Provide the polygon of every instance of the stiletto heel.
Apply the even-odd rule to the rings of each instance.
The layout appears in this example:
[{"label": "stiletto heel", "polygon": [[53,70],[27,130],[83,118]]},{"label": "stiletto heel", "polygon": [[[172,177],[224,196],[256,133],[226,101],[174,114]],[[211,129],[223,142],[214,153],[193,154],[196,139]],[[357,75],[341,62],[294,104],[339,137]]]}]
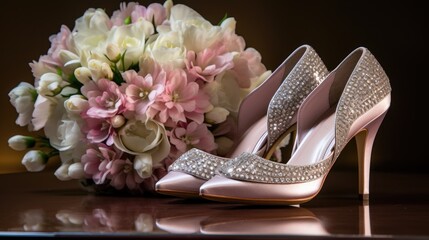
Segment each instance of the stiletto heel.
[{"label": "stiletto heel", "polygon": [[290,205],[304,203],[311,200],[319,193],[330,170],[347,143],[356,136],[359,156],[359,193],[367,199],[369,192],[369,176],[371,153],[375,136],[383,118],[390,106],[391,98],[391,88],[388,77],[378,62],[368,49],[361,47],[349,54],[304,101],[299,108],[297,118],[297,135],[292,156],[286,164],[267,161],[255,154],[245,153],[218,168],[217,174],[201,186],[200,195],[205,198],[218,201],[234,202],[258,204],[283,204]]},{"label": "stiletto heel", "polygon": [[[216,169],[231,159],[245,152],[255,153],[267,159],[271,158],[275,152],[276,148],[282,144],[282,134],[288,135],[295,130],[298,108],[309,93],[318,86],[328,73],[327,69],[322,61],[313,48],[307,45],[303,45],[295,50],[268,78],[265,82],[251,93],[242,103],[240,107],[238,121],[238,134],[243,137],[236,142],[240,142],[230,156],[223,158],[195,149],[189,150],[176,160],[169,168],[169,173],[157,182],[155,187],[157,192],[180,197],[199,197],[199,192],[201,185],[214,176]],[[258,117],[258,114],[264,112]]]},{"label": "stiletto heel", "polygon": [[356,135],[356,140],[358,159],[359,183],[359,195],[362,200],[369,200],[369,190],[370,168],[371,156],[373,144],[378,130],[386,114],[384,113],[372,122],[367,125],[364,130],[363,130]]}]

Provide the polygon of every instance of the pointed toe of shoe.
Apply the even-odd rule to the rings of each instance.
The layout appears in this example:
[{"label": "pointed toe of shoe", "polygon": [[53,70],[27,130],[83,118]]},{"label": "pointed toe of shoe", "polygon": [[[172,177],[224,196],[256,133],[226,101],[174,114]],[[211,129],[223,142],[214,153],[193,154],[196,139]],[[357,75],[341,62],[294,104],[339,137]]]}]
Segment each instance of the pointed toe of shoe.
[{"label": "pointed toe of shoe", "polygon": [[187,198],[192,197],[199,197],[199,190],[201,185],[207,181],[185,173],[173,171],[170,171],[169,173],[157,182],[155,188],[157,192],[162,194],[175,196]]}]

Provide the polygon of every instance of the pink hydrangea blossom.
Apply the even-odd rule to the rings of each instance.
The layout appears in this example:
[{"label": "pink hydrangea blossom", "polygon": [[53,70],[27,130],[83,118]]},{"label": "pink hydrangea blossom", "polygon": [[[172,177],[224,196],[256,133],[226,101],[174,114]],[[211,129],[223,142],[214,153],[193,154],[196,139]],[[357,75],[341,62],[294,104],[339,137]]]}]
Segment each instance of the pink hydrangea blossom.
[{"label": "pink hydrangea blossom", "polygon": [[155,102],[151,107],[147,114],[151,117],[155,117],[162,123],[166,123],[169,119],[176,123],[180,121],[183,122],[187,122],[186,117],[200,124],[204,121],[204,113],[209,109],[211,105],[209,100],[209,96],[202,91],[199,90],[199,85],[195,82],[188,82],[186,72],[182,70],[173,70],[167,74],[167,81],[164,92],[158,96]]},{"label": "pink hydrangea blossom", "polygon": [[170,138],[171,143],[175,145],[178,150],[183,153],[190,149],[194,147],[200,149],[204,151],[211,152],[216,149],[216,146],[213,135],[207,128],[206,124],[198,124],[195,122],[191,122],[185,127],[178,127],[172,130]]},{"label": "pink hydrangea blossom", "polygon": [[164,88],[165,76],[165,72],[158,74],[158,79],[153,79],[152,75],[149,74],[145,77],[138,75],[134,70],[130,70],[123,73],[123,77],[126,82],[125,84],[122,84],[121,88],[122,92],[126,95],[126,106],[127,110],[131,111],[135,111],[136,115],[144,116],[148,107],[154,102],[156,97],[163,92]]},{"label": "pink hydrangea blossom", "polygon": [[117,84],[111,80],[105,79],[99,79],[97,82],[89,81],[81,88],[83,95],[88,98],[89,108],[86,113],[89,116],[93,118],[110,118],[118,114],[119,114],[125,110],[125,96],[121,93],[119,88]]},{"label": "pink hydrangea blossom", "polygon": [[128,159],[116,159],[108,164],[108,168],[110,171],[111,176],[111,180],[110,184],[115,188],[119,190],[124,188],[126,185],[129,190],[134,190],[139,188],[139,184],[143,182],[144,179],[140,177],[133,167],[133,163]]}]

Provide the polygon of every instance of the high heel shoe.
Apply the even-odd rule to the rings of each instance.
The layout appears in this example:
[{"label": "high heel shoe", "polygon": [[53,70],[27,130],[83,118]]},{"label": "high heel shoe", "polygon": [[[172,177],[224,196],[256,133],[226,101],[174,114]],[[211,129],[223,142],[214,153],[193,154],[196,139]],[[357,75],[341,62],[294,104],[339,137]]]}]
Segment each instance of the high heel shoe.
[{"label": "high heel shoe", "polygon": [[369,195],[369,176],[371,152],[377,131],[390,105],[391,99],[391,88],[388,77],[378,62],[368,49],[361,47],[355,50],[343,60],[337,68],[331,72],[323,82],[305,99],[298,111],[297,127],[296,148],[292,156],[286,164],[266,161],[258,156],[250,153],[244,153],[218,169],[218,174],[200,187],[200,195],[205,198],[219,201],[238,202],[262,204],[299,204],[309,201],[318,194],[331,168],[345,146],[353,137],[357,137],[358,154],[360,177],[359,192],[365,199]]},{"label": "high heel shoe", "polygon": [[311,46],[303,45],[295,50],[267,79],[244,100],[240,106],[238,121],[239,122],[238,131],[243,137],[236,142],[240,142],[233,152],[226,158],[220,157],[195,149],[191,149],[176,160],[169,168],[169,173],[157,182],[156,191],[163,194],[185,197],[198,197],[201,185],[214,176],[215,170],[230,159],[244,152],[256,153],[268,159],[273,155],[274,151],[280,143],[277,139],[283,139],[282,134],[290,134],[295,128],[297,108],[304,99],[325,77],[328,73],[326,66]]}]

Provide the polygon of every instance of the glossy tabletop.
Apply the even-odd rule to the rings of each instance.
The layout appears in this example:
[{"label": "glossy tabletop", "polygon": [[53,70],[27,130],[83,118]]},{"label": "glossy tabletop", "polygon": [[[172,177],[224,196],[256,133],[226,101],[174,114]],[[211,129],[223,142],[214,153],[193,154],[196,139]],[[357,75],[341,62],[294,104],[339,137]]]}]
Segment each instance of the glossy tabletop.
[{"label": "glossy tabletop", "polygon": [[163,196],[140,197],[120,196],[100,196],[86,192],[75,182],[60,182],[49,172],[41,173],[0,174],[1,203],[0,208],[0,236],[11,236],[30,237],[39,236],[68,238],[81,237],[91,237],[114,238],[118,237],[158,239],[216,239],[220,238],[249,239],[355,238],[400,239],[429,239],[429,176],[419,174],[372,173],[371,198],[367,203],[358,200],[355,193],[357,180],[355,174],[346,172],[333,172],[328,177],[324,187],[318,196],[309,202],[300,206],[251,206],[219,203],[203,200],[186,200]]}]

